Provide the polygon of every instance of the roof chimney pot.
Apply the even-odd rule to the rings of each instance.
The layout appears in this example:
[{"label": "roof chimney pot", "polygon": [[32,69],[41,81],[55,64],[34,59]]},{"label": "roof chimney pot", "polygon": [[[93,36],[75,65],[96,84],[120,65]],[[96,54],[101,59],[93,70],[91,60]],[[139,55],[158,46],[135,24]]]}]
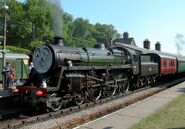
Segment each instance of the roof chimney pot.
[{"label": "roof chimney pot", "polygon": [[144,39],[146,40],[143,42],[143,47],[147,49],[150,49],[150,41],[148,39]]}]

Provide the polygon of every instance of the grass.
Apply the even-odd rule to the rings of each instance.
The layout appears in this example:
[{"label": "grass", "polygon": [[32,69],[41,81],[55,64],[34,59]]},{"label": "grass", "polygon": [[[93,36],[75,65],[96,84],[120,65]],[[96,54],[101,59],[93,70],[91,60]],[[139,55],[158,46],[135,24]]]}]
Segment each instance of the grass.
[{"label": "grass", "polygon": [[159,109],[149,116],[145,118],[138,123],[134,125],[130,128],[128,129],[185,129],[185,93],[184,93],[173,100],[164,106]]}]

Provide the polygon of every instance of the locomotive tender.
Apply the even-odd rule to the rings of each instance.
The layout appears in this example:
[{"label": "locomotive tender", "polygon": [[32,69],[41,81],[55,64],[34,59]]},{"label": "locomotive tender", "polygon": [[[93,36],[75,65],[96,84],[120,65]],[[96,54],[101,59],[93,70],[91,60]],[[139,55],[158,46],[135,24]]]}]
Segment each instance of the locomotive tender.
[{"label": "locomotive tender", "polygon": [[[34,70],[37,72],[29,78],[26,86],[17,86],[13,92],[24,93],[25,97],[24,98],[26,102],[30,101],[34,105],[41,104],[45,107],[53,111],[58,111],[67,101],[72,101],[79,105],[83,103],[86,98],[92,101],[99,99],[102,95],[107,96],[112,96],[116,93],[125,92],[129,90],[139,88],[151,84],[155,83],[156,77],[163,76],[171,74],[184,73],[185,71],[185,58],[153,50],[142,49],[135,46],[127,45],[120,43],[116,43],[109,47],[110,48],[105,48],[104,45],[99,44],[92,48],[80,48],[68,47],[64,46],[60,37],[55,37],[55,42],[52,44],[40,46],[36,48],[33,54],[33,58]],[[47,82],[47,88],[40,87],[43,80]]]}]

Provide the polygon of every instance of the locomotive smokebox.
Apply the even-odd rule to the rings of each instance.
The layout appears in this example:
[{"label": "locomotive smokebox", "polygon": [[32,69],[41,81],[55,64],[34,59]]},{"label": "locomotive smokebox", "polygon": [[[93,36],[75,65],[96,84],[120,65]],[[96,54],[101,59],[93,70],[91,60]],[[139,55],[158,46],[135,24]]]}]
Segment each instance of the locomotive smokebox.
[{"label": "locomotive smokebox", "polygon": [[55,36],[54,39],[54,43],[52,44],[56,45],[60,45],[63,46],[63,39],[65,39],[59,36]]}]

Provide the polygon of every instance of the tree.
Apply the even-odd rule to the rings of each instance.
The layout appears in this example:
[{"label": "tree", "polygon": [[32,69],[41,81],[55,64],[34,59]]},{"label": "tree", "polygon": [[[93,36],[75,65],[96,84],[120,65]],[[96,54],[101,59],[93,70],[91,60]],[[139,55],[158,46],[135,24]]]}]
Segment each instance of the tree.
[{"label": "tree", "polygon": [[96,32],[97,36],[95,36],[95,37],[97,41],[98,42],[102,42],[108,39],[109,41],[111,39],[120,37],[120,35],[114,27],[113,25],[109,25],[105,24],[96,23],[95,26],[97,33]]},{"label": "tree", "polygon": [[29,50],[33,50],[32,51],[38,46],[41,45],[45,45],[46,43],[42,41],[32,41],[29,45]]},{"label": "tree", "polygon": [[38,40],[42,41],[47,40],[51,40],[53,38],[54,34],[53,30],[52,25],[51,9],[50,4],[49,5],[48,0],[27,0],[25,3],[24,8],[26,12],[25,19],[26,17],[27,21],[31,22],[32,26],[32,34],[29,35],[32,35],[32,40]]},{"label": "tree", "polygon": [[[8,30],[7,37],[7,44],[16,46],[21,47],[28,48],[29,43],[33,41],[33,40],[42,41],[52,40],[54,33],[52,27],[52,26],[49,3],[45,0],[28,0],[23,3],[18,2],[15,0],[7,0],[7,4],[9,7],[9,9],[7,13],[8,18],[7,23],[8,24],[7,29]],[[3,4],[2,0],[1,0],[2,4]]]},{"label": "tree", "polygon": [[[15,0],[7,0],[7,4],[9,7],[9,11],[8,9],[6,13],[7,17],[7,44],[9,45],[13,45],[17,46],[18,45],[17,43],[23,39],[20,39],[21,34],[23,31],[17,24],[21,22],[22,20],[22,16],[23,18],[24,12],[22,6],[23,5]],[[1,4],[4,4],[3,0],[1,0]],[[4,13],[1,14],[4,15]],[[1,19],[4,20],[4,18]],[[4,23],[3,24],[4,26]]]},{"label": "tree", "polygon": [[[98,23],[94,25],[90,23],[88,19],[78,18],[74,19],[72,15],[62,11],[59,5],[58,7],[53,0],[26,0],[24,3],[18,2],[15,0],[7,0],[7,4],[9,7],[7,14],[8,18],[7,23],[8,23],[7,30],[8,28],[7,39],[7,44],[16,46],[26,48],[32,49],[35,44],[40,45],[47,42],[51,42],[56,34],[56,28],[59,28],[58,31],[63,31],[62,36],[64,39],[64,44],[67,46],[86,46],[91,47],[97,43],[106,43],[104,42],[113,38],[116,38],[120,36],[116,29],[115,29],[113,25],[102,24]],[[0,15],[0,32],[4,33],[2,29],[3,27],[3,12]],[[53,27],[57,24],[63,24],[61,30],[61,27]],[[1,7],[4,3],[4,0],[0,0]],[[58,15],[53,15],[57,10]],[[53,20],[56,16],[58,19]],[[60,36],[62,35],[57,35]]]},{"label": "tree", "polygon": [[72,33],[73,28],[72,30],[73,23],[73,19],[72,15],[69,14],[65,12],[63,15],[63,24],[64,22],[63,31],[63,36],[65,45],[70,46],[72,46],[72,35],[73,31]]}]

